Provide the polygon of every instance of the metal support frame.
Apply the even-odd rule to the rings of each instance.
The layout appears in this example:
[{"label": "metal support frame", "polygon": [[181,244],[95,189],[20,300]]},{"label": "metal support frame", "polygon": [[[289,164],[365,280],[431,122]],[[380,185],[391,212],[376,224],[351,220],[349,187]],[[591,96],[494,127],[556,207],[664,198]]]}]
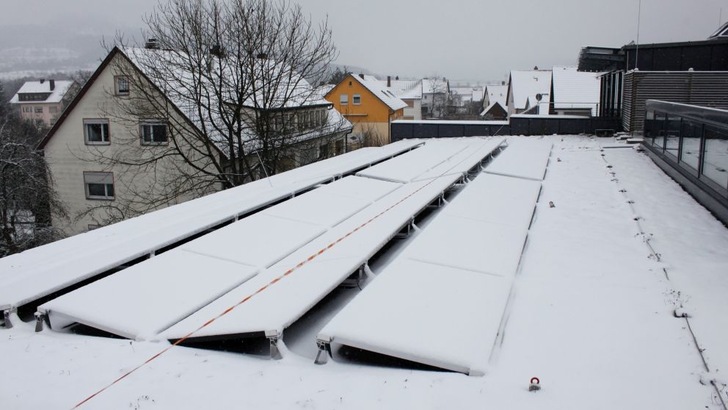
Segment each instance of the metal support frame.
[{"label": "metal support frame", "polygon": [[12,313],[10,309],[6,310],[4,310],[3,313],[4,325],[6,329],[14,328],[13,327],[12,322],[10,319],[10,314]]},{"label": "metal support frame", "polygon": [[48,319],[47,314],[46,314],[39,312],[35,312],[34,316],[35,316],[36,321],[35,332],[42,332],[44,328],[44,324]]},{"label": "metal support frame", "polygon": [[278,343],[282,335],[276,331],[266,331],[265,333],[266,337],[269,341],[270,347],[270,358],[274,360],[280,360],[283,358],[279,348],[278,347]]},{"label": "metal support frame", "polygon": [[414,228],[414,223],[415,219],[413,216],[408,223],[406,225],[396,236],[398,238],[405,238],[409,237],[411,233]]},{"label": "metal support frame", "polygon": [[319,340],[317,340],[318,352],[314,363],[317,365],[325,365],[328,361],[329,357],[332,357],[331,348],[330,343]]}]

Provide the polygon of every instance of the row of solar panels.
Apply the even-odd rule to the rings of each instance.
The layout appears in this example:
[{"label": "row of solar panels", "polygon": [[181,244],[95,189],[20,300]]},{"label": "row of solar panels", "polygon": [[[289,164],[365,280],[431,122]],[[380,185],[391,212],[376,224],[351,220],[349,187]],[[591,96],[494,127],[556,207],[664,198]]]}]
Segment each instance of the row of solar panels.
[{"label": "row of solar panels", "polygon": [[309,190],[318,185],[351,174],[421,146],[422,141],[401,141],[381,148],[365,148],[270,177],[151,213],[0,259],[0,311],[12,311],[24,305],[140,258],[149,256],[160,250],[195,236],[208,230],[287,198]]},{"label": "row of solar panels", "polygon": [[511,145],[501,154],[449,204],[437,216],[384,271],[325,326],[317,338],[322,349],[330,349],[331,344],[345,345],[432,366],[474,375],[483,375],[498,335],[502,330],[504,314],[518,269],[550,155],[551,144],[530,142]]},{"label": "row of solar panels", "polygon": [[[430,140],[422,147],[263,210],[143,262],[46,303],[38,308],[55,330],[76,322],[131,339],[200,340],[262,334],[275,338],[364,264],[420,212],[466,175],[502,148],[503,139]],[[495,339],[521,253],[549,156],[551,144],[529,142],[512,144],[455,199],[413,243],[319,334],[319,342],[345,344],[465,373],[482,374],[485,360]],[[456,338],[459,346],[453,350],[452,339]]]},{"label": "row of solar panels", "polygon": [[420,212],[498,148],[503,140],[475,139],[430,142],[422,147],[266,209],[136,265],[41,305],[38,310],[47,317],[52,328],[60,329],[76,322],[125,337],[137,339],[196,339],[225,338],[256,334],[278,335],[365,263]]}]

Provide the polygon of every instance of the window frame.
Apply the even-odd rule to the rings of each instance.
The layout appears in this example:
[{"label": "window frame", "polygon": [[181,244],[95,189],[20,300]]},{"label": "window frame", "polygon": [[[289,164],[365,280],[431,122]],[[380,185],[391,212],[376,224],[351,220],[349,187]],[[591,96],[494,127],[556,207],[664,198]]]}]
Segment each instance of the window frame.
[{"label": "window frame", "polygon": [[348,94],[344,93],[346,94],[340,94],[340,98],[339,101],[340,105],[348,105],[349,103],[349,101]]},{"label": "window frame", "polygon": [[[169,140],[168,123],[164,121],[160,120],[145,120],[140,122],[139,127],[139,133],[140,141],[141,145],[147,146],[164,145],[169,145]],[[163,141],[154,141],[154,127],[164,126],[164,133],[165,137]],[[152,134],[152,140],[146,140],[145,128],[150,127]]]},{"label": "window frame", "polygon": [[[83,179],[85,196],[87,200],[100,200],[111,201],[115,200],[114,176],[113,172],[87,171],[83,171]],[[100,195],[92,194],[91,185],[99,185],[103,186],[104,194]],[[105,180],[110,180],[110,182],[105,182]]]},{"label": "window frame", "polygon": [[[110,145],[110,124],[109,119],[103,118],[89,118],[87,119],[83,119],[83,123],[84,141],[86,145]],[[92,125],[102,125],[102,132],[102,137],[101,141],[91,141],[89,138],[89,133],[88,126]],[[104,128],[105,128],[105,135],[104,132]]]},{"label": "window frame", "polygon": [[[119,75],[114,77],[114,85],[115,95],[120,96],[126,96],[130,95],[130,91],[131,85],[128,77],[123,75]],[[121,86],[123,84],[127,85],[123,90]]]},{"label": "window frame", "polygon": [[361,94],[353,94],[352,97],[352,104],[355,105],[361,105]]}]

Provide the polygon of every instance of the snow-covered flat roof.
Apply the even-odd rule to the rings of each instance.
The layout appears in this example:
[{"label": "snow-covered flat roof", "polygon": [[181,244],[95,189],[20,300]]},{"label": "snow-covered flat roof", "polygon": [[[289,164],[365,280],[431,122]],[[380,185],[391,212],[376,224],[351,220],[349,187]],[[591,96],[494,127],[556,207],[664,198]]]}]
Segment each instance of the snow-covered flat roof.
[{"label": "snow-covered flat roof", "polygon": [[0,259],[0,310],[13,309],[141,257],[227,221],[338,177],[371,165],[420,145],[422,141],[402,141],[379,148],[368,148],[355,151],[231,189],[68,238],[18,254]]},{"label": "snow-covered flat roof", "polygon": [[[0,347],[6,376],[0,384],[0,403],[10,409],[71,407],[101,390],[80,408],[263,408],[267,409],[316,408],[356,409],[399,408],[594,409],[721,409],[720,400],[728,401],[724,371],[728,366],[727,298],[728,230],[643,154],[616,139],[575,136],[544,136],[554,147],[518,273],[514,278],[505,312],[495,313],[505,285],[495,276],[474,272],[459,282],[448,281],[449,273],[462,271],[445,267],[428,272],[431,264],[415,262],[399,276],[383,274],[404,261],[398,257],[433,225],[418,222],[419,232],[385,252],[380,266],[371,266],[377,276],[362,288],[339,289],[284,332],[280,345],[284,359],[276,361],[249,354],[248,341],[237,340],[221,346],[234,352],[170,346],[165,342],[123,340],[52,331],[34,332],[34,325],[17,320],[13,329],[0,329]],[[432,349],[441,347],[449,357],[432,364],[441,367],[461,357],[457,371],[466,371],[473,357],[462,353],[482,348],[489,351],[485,377],[468,377],[458,373],[422,370],[401,362],[385,365],[355,349],[337,350],[327,365],[315,366],[316,337],[332,317],[376,287],[386,288],[410,311],[379,308],[356,320],[365,325],[398,314],[402,319],[387,333],[401,335],[403,345],[414,346],[436,331],[430,317],[449,334],[458,329],[481,329],[473,338],[433,338]],[[477,311],[476,315],[447,316],[420,296],[434,288],[461,296],[451,302],[461,312]],[[506,318],[496,345],[475,346],[475,342],[496,337],[488,333],[499,315]],[[360,240],[374,239],[360,230],[335,247],[346,244],[353,256]],[[442,211],[466,205],[457,200],[475,189],[473,184],[448,200]],[[539,185],[538,181],[483,174],[468,184],[486,177]],[[376,334],[363,334],[355,340],[373,342],[362,349],[382,344]],[[541,390],[533,393],[528,388],[531,377],[539,377]],[[509,142],[532,141],[533,137],[509,137]],[[427,357],[409,346],[405,354]],[[290,289],[293,304],[301,302],[294,289]],[[277,302],[273,308],[290,309],[290,304]],[[415,316],[417,310],[432,314]],[[431,212],[433,224],[439,213]]]},{"label": "snow-covered flat roof", "polygon": [[[319,341],[351,346],[424,364],[469,374],[485,374],[490,354],[499,333],[514,277],[517,271],[541,186],[540,182],[481,173],[428,225],[390,266],[377,276],[367,288],[326,325],[318,336]],[[505,155],[510,147],[498,155]]]}]

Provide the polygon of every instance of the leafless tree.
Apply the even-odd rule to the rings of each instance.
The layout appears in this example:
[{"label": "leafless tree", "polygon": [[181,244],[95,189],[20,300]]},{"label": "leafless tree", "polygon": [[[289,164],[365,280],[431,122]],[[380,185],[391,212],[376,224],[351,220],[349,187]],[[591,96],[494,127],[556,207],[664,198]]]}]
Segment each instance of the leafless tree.
[{"label": "leafless tree", "polygon": [[[171,203],[181,196],[195,197],[216,189],[233,187],[258,178],[286,170],[301,162],[301,149],[309,149],[314,139],[322,147],[335,138],[342,139],[346,121],[328,111],[329,106],[310,84],[320,84],[329,72],[328,68],[336,53],[328,23],[313,24],[298,5],[284,0],[171,0],[158,6],[145,20],[147,44],[130,44],[120,37],[115,40],[121,56],[113,65],[114,75],[127,80],[130,93],[124,98],[110,98],[104,108],[108,116],[130,129],[128,141],[113,140],[125,149],[95,151],[93,161],[105,161],[110,166],[126,168],[129,174],[155,175],[154,184],[141,185],[126,181],[127,191],[133,191],[135,204],[127,210],[117,209],[112,212],[124,216],[133,209],[151,209]],[[166,127],[164,144],[139,144],[139,119],[163,119]]]},{"label": "leafless tree", "polygon": [[15,253],[58,239],[61,235],[50,224],[50,213],[53,212],[59,217],[65,216],[65,212],[53,189],[52,181],[42,154],[33,149],[40,136],[37,128],[32,124],[22,120],[5,106],[1,84],[0,86],[0,139],[0,257]]}]

